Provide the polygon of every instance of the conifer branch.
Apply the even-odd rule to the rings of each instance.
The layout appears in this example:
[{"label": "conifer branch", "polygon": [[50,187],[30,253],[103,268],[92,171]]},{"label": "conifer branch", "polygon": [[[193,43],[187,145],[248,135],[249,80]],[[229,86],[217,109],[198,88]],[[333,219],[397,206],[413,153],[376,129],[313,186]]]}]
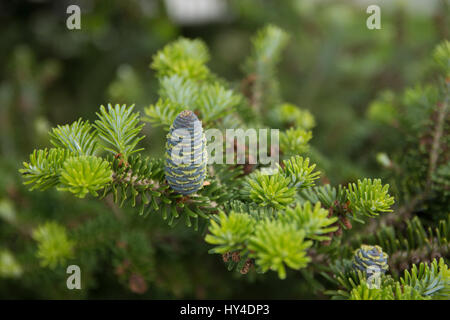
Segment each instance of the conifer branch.
[{"label": "conifer branch", "polygon": [[[439,227],[433,229],[423,225],[415,218],[408,222],[402,234],[392,227],[380,226],[372,235],[356,233],[351,224],[394,214],[394,198],[390,186],[379,179],[362,178],[345,185],[322,185],[316,163],[318,157],[309,146],[315,121],[312,114],[282,100],[277,89],[276,66],[289,36],[276,26],[268,26],[253,39],[253,52],[247,64],[247,73],[254,76],[250,100],[256,110],[270,114],[271,121],[255,117],[244,98],[228,83],[212,72],[206,65],[210,58],[207,46],[200,40],[180,39],[166,46],[155,54],[151,66],[156,72],[160,86],[158,100],[144,109],[144,120],[169,130],[165,159],[145,157],[138,145],[145,137],[140,135],[144,125],[133,106],[115,105],[101,106],[93,125],[80,119],[69,125],[58,126],[50,131],[51,149],[34,150],[20,171],[30,188],[42,190],[52,187],[60,191],[67,191],[80,198],[87,196],[109,199],[120,207],[127,205],[144,217],[150,214],[158,215],[172,227],[180,222],[197,230],[207,230],[205,241],[211,245],[210,253],[219,254],[230,270],[237,269],[242,275],[255,270],[261,273],[275,271],[281,279],[287,278],[289,269],[307,274],[312,278],[319,272],[339,289],[331,293],[336,297],[356,299],[365,298],[442,298],[448,296],[448,271],[444,259],[432,262],[430,266],[412,265],[415,256],[431,261],[437,253],[444,258],[448,257],[449,221],[440,222]],[[260,165],[207,165],[205,156],[197,166],[183,167],[171,162],[170,148],[174,145],[174,129],[182,125],[190,127],[196,120],[205,126],[225,129],[228,124],[259,127],[281,127],[280,144],[283,157],[277,171],[268,176]],[[33,236],[38,245],[38,255],[43,265],[53,268],[94,245],[101,245],[102,239],[92,239],[93,230],[100,230],[106,242],[114,238],[114,232],[120,232],[124,219],[105,215],[85,225],[71,235],[60,225],[45,225],[38,227]],[[432,142],[426,184],[446,185],[447,168],[440,166],[438,149],[446,135],[446,125],[448,98],[447,91],[444,105],[440,105]],[[376,265],[384,272],[381,289],[374,290],[367,285],[367,265]],[[433,100],[436,90],[426,87],[407,93],[409,101],[418,101],[425,94],[427,103]],[[189,141],[206,155],[206,141],[201,134]],[[146,240],[134,235],[122,234],[126,241],[139,243]],[[410,204],[414,206],[425,198],[420,191]],[[143,258],[134,258],[147,267],[151,263]],[[439,57],[448,56],[445,48],[439,51]],[[421,174],[418,185],[423,187],[424,178]],[[410,130],[424,129],[421,125]],[[407,268],[400,267],[408,262]],[[410,269],[402,275],[403,269]]]}]

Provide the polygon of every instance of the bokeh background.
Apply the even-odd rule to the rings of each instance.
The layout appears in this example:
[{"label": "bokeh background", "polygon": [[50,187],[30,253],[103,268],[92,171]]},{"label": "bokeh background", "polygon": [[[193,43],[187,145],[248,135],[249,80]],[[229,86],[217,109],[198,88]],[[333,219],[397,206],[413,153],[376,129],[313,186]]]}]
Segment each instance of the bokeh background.
[{"label": "bokeh background", "polygon": [[[135,103],[139,110],[156,101],[158,84],[149,66],[153,54],[169,42],[181,36],[204,39],[211,51],[210,69],[237,85],[244,77],[242,66],[251,49],[250,37],[269,22],[291,33],[290,41],[279,67],[280,90],[285,100],[310,111],[317,119],[312,145],[320,154],[329,179],[334,183],[345,183],[363,176],[384,176],[376,158],[377,153],[395,147],[395,141],[372,120],[369,112],[372,101],[396,93],[427,77],[431,51],[449,32],[449,3],[445,0],[338,1],[324,0],[157,0],[15,1],[0,1],[0,298],[280,298],[321,298],[320,294],[311,291],[310,279],[300,272],[283,281],[271,273],[262,277],[251,274],[244,277],[236,272],[228,272],[219,258],[207,254],[208,247],[199,235],[183,226],[171,228],[157,216],[144,219],[135,216],[126,223],[137,231],[130,237],[143,246],[133,262],[137,269],[132,275],[125,272],[119,246],[106,235],[102,246],[95,245],[96,258],[79,257],[89,270],[82,282],[87,287],[80,291],[67,291],[65,268],[50,270],[39,265],[35,244],[30,233],[37,224],[51,220],[74,228],[94,215],[112,216],[111,207],[95,200],[77,200],[69,195],[51,191],[29,193],[17,171],[34,148],[48,146],[48,130],[57,124],[69,123],[81,117],[94,121],[99,105],[109,103]],[[164,132],[145,126],[147,153],[156,156],[163,154]],[[381,6],[382,30],[368,30],[366,9],[371,3]],[[71,3],[81,6],[81,30],[68,30],[66,9]]]}]

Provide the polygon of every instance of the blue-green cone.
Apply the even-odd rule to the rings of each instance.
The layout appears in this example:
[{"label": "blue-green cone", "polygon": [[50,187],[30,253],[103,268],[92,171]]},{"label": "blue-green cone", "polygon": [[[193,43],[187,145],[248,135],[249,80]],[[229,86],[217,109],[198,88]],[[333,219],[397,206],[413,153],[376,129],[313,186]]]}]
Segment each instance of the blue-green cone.
[{"label": "blue-green cone", "polygon": [[177,192],[184,195],[192,194],[202,188],[206,174],[207,159],[206,140],[201,123],[192,111],[186,110],[178,114],[171,127],[167,136],[165,160],[165,173],[166,179],[170,187]]},{"label": "blue-green cone", "polygon": [[389,269],[388,262],[388,255],[382,251],[382,248],[378,246],[361,245],[361,247],[355,251],[352,262],[355,269],[362,271],[366,273],[372,273],[377,270],[380,272],[384,273]]}]

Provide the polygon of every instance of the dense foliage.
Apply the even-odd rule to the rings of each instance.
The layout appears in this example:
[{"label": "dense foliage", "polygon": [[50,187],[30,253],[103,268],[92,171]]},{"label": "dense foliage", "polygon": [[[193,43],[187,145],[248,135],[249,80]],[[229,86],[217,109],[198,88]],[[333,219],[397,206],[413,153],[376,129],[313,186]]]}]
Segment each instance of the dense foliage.
[{"label": "dense foliage", "polygon": [[[109,85],[107,101],[96,110],[71,111],[64,119],[71,123],[49,128],[49,122],[35,106],[44,104],[24,101],[31,86],[34,99],[44,101],[46,86],[62,74],[56,61],[33,64],[33,52],[20,46],[10,58],[16,60],[11,74],[13,80],[2,84],[4,106],[2,130],[9,134],[2,137],[2,170],[7,173],[0,187],[0,238],[0,280],[2,297],[10,292],[19,297],[129,297],[129,292],[147,297],[268,297],[368,299],[447,299],[450,292],[450,273],[448,269],[450,226],[449,203],[449,131],[450,43],[444,40],[431,52],[434,41],[428,45],[429,50],[398,83],[389,83],[392,70],[383,71],[380,57],[402,45],[392,39],[376,38],[375,49],[363,55],[367,60],[354,66],[345,54],[319,58],[322,74],[303,66],[300,74],[310,74],[301,90],[292,89],[296,72],[282,67],[285,60],[296,66],[293,53],[313,60],[315,46],[301,48],[302,39],[317,28],[339,27],[348,50],[363,42],[364,35],[348,31],[353,27],[330,15],[331,9],[347,13],[351,22],[355,13],[346,6],[302,6],[288,1],[286,7],[305,18],[312,12],[321,12],[305,34],[288,33],[291,20],[265,26],[253,35],[247,58],[227,62],[236,70],[236,64],[243,64],[244,79],[240,82],[228,81],[232,68],[220,67],[223,57],[211,40],[211,52],[205,40],[180,37],[161,46],[153,56],[150,66],[158,87],[149,94],[140,71],[128,65],[119,67],[118,76]],[[211,164],[207,166],[203,185],[197,192],[185,191],[167,181],[166,134],[169,145],[175,118],[185,110],[192,110],[206,129],[213,128],[223,132],[228,128],[280,128],[280,161],[274,174],[266,174],[266,166],[253,163],[246,152],[245,164]],[[66,267],[71,264],[80,265],[83,274],[81,291],[65,289]],[[234,9],[260,26],[266,13],[257,13],[249,1],[231,2]],[[23,139],[12,124],[22,123],[30,130],[32,139],[19,143],[13,141]],[[325,66],[333,59],[344,70],[322,82],[328,71]],[[377,288],[371,285],[369,265],[382,269]],[[363,83],[378,76],[388,79],[379,89]],[[359,115],[344,103],[360,105],[364,101],[368,111]],[[15,105],[21,105],[29,120],[16,116]],[[186,178],[187,172],[172,168],[169,174]],[[295,105],[291,100],[318,107],[310,110]],[[386,25],[394,28],[399,10]],[[352,125],[333,136],[347,120]],[[86,87],[83,96],[89,97],[92,89]],[[47,113],[57,120],[58,110]],[[328,39],[328,46],[335,46],[335,40]],[[410,89],[402,88],[403,82],[410,84]],[[32,151],[27,159],[20,155]]]}]

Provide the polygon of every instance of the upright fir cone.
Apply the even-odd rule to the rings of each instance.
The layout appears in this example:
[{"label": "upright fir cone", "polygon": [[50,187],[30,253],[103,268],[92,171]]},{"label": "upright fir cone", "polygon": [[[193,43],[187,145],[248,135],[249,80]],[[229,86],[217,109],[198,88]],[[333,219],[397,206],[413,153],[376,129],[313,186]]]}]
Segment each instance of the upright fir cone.
[{"label": "upright fir cone", "polygon": [[185,110],[178,114],[171,127],[167,137],[165,160],[165,177],[170,187],[175,191],[183,195],[188,195],[197,191],[203,187],[204,181],[206,174],[207,159],[206,140],[201,123],[193,112],[189,110]]},{"label": "upright fir cone", "polygon": [[362,244],[360,248],[356,250],[352,262],[355,269],[362,271],[366,273],[371,273],[375,271],[385,273],[389,269],[388,260],[388,255],[383,252],[382,248],[376,245],[375,246],[367,245]]}]

